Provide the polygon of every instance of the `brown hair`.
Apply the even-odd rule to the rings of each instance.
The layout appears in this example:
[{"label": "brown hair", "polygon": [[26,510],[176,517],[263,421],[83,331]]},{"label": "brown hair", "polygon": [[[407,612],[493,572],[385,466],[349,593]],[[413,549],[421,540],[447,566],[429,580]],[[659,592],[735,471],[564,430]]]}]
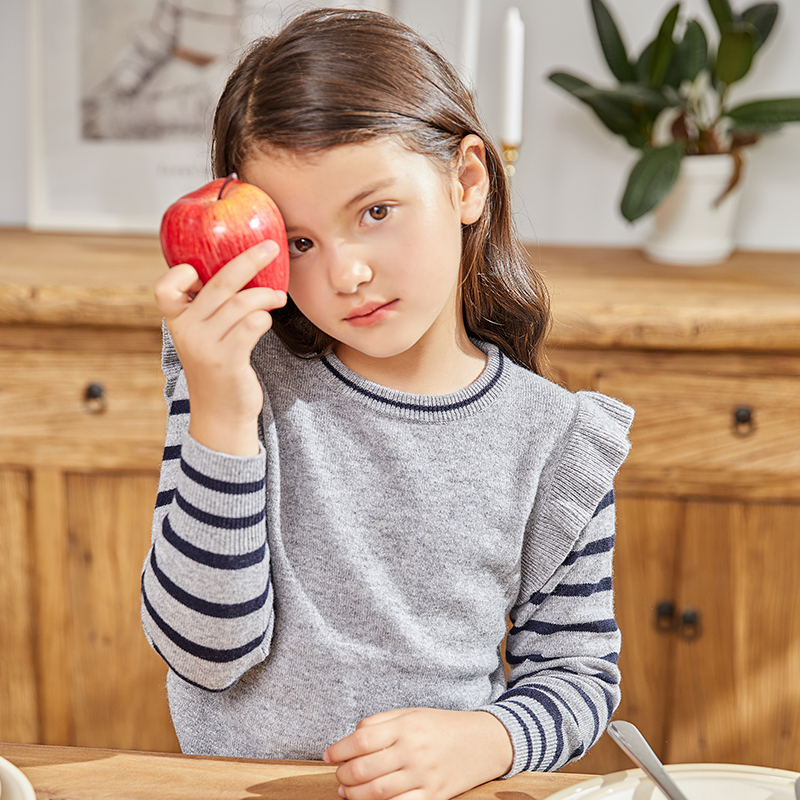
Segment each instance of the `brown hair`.
[{"label": "brown hair", "polygon": [[[253,149],[263,146],[308,153],[385,136],[397,136],[408,149],[430,157],[440,168],[453,169],[461,140],[471,132],[484,140],[490,185],[486,206],[477,222],[462,227],[461,294],[465,327],[470,336],[496,344],[512,360],[540,374],[545,370],[543,343],[550,323],[549,300],[542,278],[530,264],[513,226],[508,184],[503,163],[478,117],[472,98],[447,62],[414,31],[389,15],[362,10],[317,9],[299,15],[275,36],[258,40],[231,75],[216,108],[213,138],[213,170],[218,178],[240,170]],[[273,329],[291,352],[302,357],[329,351],[335,341],[312,325],[289,299],[285,307],[273,312]]]}]

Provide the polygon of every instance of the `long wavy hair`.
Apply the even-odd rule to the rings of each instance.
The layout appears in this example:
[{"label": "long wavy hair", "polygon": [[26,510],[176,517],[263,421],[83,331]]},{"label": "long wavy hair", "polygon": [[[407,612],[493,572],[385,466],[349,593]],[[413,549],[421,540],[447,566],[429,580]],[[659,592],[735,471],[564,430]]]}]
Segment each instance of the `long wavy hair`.
[{"label": "long wavy hair", "polygon": [[[214,122],[212,158],[215,177],[241,171],[245,161],[260,146],[306,154],[383,137],[397,137],[409,150],[429,157],[440,169],[454,169],[461,140],[471,132],[485,142],[490,189],[483,213],[475,223],[462,226],[461,299],[465,327],[470,336],[496,344],[511,360],[540,374],[546,371],[543,343],[550,324],[549,298],[542,278],[531,265],[514,229],[507,177],[500,157],[478,115],[472,98],[447,61],[410,28],[388,15],[364,10],[316,9],[299,15],[274,36],[257,40],[231,75],[217,105]],[[290,299],[285,307],[273,312],[273,329],[291,352],[307,358],[328,352],[336,342],[309,322]]]}]

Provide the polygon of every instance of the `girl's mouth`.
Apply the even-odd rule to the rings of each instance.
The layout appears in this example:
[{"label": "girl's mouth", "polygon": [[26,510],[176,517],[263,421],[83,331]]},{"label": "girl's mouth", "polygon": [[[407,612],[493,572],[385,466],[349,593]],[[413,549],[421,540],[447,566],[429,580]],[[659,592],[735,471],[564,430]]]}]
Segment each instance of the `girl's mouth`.
[{"label": "girl's mouth", "polygon": [[372,303],[354,309],[344,320],[351,325],[357,327],[362,327],[371,325],[384,319],[395,309],[400,300],[396,299],[387,303],[378,304]]}]

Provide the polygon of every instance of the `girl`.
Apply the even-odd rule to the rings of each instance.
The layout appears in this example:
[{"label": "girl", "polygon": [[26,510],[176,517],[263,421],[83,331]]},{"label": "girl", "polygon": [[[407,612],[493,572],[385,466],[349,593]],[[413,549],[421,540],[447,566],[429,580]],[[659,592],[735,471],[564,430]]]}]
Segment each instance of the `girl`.
[{"label": "girl", "polygon": [[[323,9],[301,15],[276,36],[257,43],[230,77],[215,117],[214,168],[218,177],[234,172],[270,193],[285,216],[292,258],[289,295],[263,288],[238,291],[277,254],[272,241],[240,254],[202,288],[192,267],[180,264],[161,277],[154,291],[165,320],[163,363],[170,417],[152,540],[142,579],[143,623],[150,643],[169,665],[168,692],[174,723],[184,752],[246,757],[321,759],[336,765],[342,798],[448,798],[487,780],[525,770],[553,770],[578,757],[601,735],[619,699],[617,660],[620,639],[612,604],[613,479],[628,450],[629,408],[593,392],[573,394],[543,379],[542,345],[549,318],[545,290],[513,234],[506,181],[498,154],[478,121],[471,99],[446,63],[406,26],[380,13]],[[506,679],[501,654],[510,618],[505,654],[511,671]]]}]

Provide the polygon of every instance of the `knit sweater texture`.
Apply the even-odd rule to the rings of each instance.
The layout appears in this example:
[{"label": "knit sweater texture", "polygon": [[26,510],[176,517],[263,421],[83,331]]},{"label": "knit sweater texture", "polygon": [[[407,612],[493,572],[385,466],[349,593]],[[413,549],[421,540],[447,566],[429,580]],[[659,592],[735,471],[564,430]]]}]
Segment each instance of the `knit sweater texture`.
[{"label": "knit sweater texture", "polygon": [[[147,640],[170,666],[166,685],[174,724],[183,752],[257,758],[320,759],[327,746],[351,732],[361,718],[392,708],[419,707],[488,711],[507,727],[515,752],[509,776],[523,770],[553,770],[580,756],[600,737],[619,701],[619,632],[613,613],[614,476],[627,453],[632,410],[616,400],[592,392],[570,392],[511,362],[493,345],[476,341],[488,358],[482,375],[464,390],[445,396],[412,395],[381,387],[352,372],[333,355],[307,361],[290,355],[272,332],[262,337],[251,358],[264,390],[260,455],[242,458],[209,450],[189,436],[190,399],[177,355],[165,329],[163,359],[169,417],[151,547],[142,574],[142,619]],[[510,672],[506,680],[501,654],[504,643]]]}]

